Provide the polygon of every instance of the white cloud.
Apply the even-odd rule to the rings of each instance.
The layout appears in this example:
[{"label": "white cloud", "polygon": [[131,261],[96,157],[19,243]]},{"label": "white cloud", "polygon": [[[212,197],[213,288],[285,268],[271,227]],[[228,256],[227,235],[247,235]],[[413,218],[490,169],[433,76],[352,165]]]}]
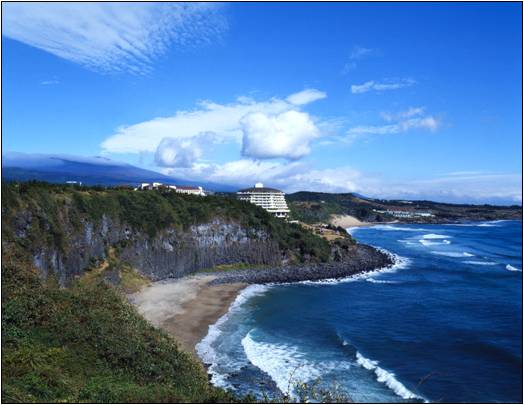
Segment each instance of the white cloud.
[{"label": "white cloud", "polygon": [[314,101],[326,98],[327,94],[324,92],[314,89],[307,89],[300,92],[292,94],[286,98],[288,102],[294,105],[301,105],[308,104]]},{"label": "white cloud", "polygon": [[[246,97],[239,97],[236,102],[228,104],[219,104],[208,101],[198,103],[198,108],[192,111],[179,111],[171,117],[162,117],[132,125],[119,127],[115,133],[102,142],[101,147],[105,153],[130,153],[155,152],[162,139],[169,138],[189,139],[198,136],[202,133],[211,132],[215,134],[214,142],[220,142],[233,141],[241,144],[244,135],[241,122],[243,118],[250,114],[259,113],[272,118],[276,117],[283,113],[291,111],[297,111],[298,106],[294,105],[283,99],[275,98],[259,102]],[[322,93],[311,89],[311,93]],[[316,98],[309,97],[310,102]],[[252,146],[246,150],[251,150]],[[305,98],[300,99],[304,102]]]},{"label": "white cloud", "polygon": [[243,141],[242,154],[247,157],[263,159],[272,158],[277,158],[298,159],[307,155],[310,151],[310,142],[319,136],[319,130],[307,113],[291,110],[280,114],[271,116],[261,113],[252,113],[245,116],[241,121],[243,133]]},{"label": "white cloud", "polygon": [[360,94],[368,92],[373,90],[377,92],[392,90],[398,89],[411,86],[416,83],[413,79],[400,79],[396,80],[390,79],[379,82],[372,80],[359,85],[351,85],[351,92],[354,94]]},{"label": "white cloud", "polygon": [[289,162],[259,161],[248,159],[242,159],[222,164],[197,164],[189,168],[165,169],[164,173],[198,182],[213,182],[221,184],[237,185],[239,187],[250,185],[260,181],[269,186],[276,187],[288,192],[294,192],[304,190],[326,192],[357,192],[370,197],[396,199],[425,199],[449,202],[470,202],[521,203],[522,178],[519,174],[497,173],[460,177],[444,177],[421,180],[412,180],[392,181],[384,177],[364,173],[348,166],[325,169],[313,169],[307,162],[297,161]]},{"label": "white cloud", "polygon": [[390,134],[396,134],[406,132],[415,129],[421,129],[425,130],[436,131],[441,123],[433,116],[425,114],[425,108],[421,107],[412,107],[407,110],[395,113],[381,113],[382,118],[389,123],[388,124],[382,125],[363,125],[352,127],[346,133],[351,136],[355,136],[371,134],[385,135]]},{"label": "white cloud", "polygon": [[376,54],[377,50],[370,48],[363,47],[359,46],[354,46],[350,53],[349,60],[344,66],[343,71],[342,69],[342,74],[346,74],[357,67],[357,62],[363,59]]},{"label": "white cloud", "polygon": [[186,46],[210,41],[222,32],[226,27],[225,21],[217,11],[217,6],[203,3],[127,3],[93,2],[18,3],[12,2],[3,5],[2,21],[3,35],[98,72],[128,72],[136,74],[143,74],[150,71],[153,60],[164,53],[171,44]]},{"label": "white cloud", "polygon": [[155,163],[161,167],[191,167],[196,161],[202,157],[204,149],[214,142],[216,135],[210,131],[206,133],[202,133],[192,138],[163,138],[157,148],[155,154]]},{"label": "white cloud", "polygon": [[354,46],[351,52],[350,57],[351,60],[359,60],[374,54],[375,50],[371,48],[369,48],[358,46]]}]

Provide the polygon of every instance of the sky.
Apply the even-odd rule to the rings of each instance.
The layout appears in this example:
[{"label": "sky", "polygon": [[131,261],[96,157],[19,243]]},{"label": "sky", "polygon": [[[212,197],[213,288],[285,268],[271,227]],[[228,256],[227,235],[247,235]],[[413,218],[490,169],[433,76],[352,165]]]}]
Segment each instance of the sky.
[{"label": "sky", "polygon": [[377,198],[427,199],[454,202],[522,203],[522,3],[48,3],[3,3],[2,8],[3,151],[86,156],[102,156],[184,179],[245,186],[259,182],[291,192],[302,190],[358,193]]}]

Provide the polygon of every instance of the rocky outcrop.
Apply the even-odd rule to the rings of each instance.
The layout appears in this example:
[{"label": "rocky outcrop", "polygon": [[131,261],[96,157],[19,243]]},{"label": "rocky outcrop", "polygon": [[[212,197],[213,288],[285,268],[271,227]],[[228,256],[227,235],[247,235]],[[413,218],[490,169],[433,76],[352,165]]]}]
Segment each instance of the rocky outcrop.
[{"label": "rocky outcrop", "polygon": [[370,246],[360,244],[356,244],[349,249],[341,260],[324,263],[308,263],[297,265],[282,266],[274,267],[268,266],[267,268],[252,270],[238,270],[226,272],[214,273],[216,277],[211,284],[234,283],[283,283],[296,282],[308,280],[336,279],[350,276],[383,268],[387,268],[395,264],[395,259],[392,255],[378,250]]},{"label": "rocky outcrop", "polygon": [[[86,218],[81,219],[79,225],[74,226],[65,213],[60,225],[62,232],[61,244],[53,243],[43,240],[34,240],[30,248],[34,264],[40,271],[44,279],[51,273],[56,274],[61,284],[66,285],[77,276],[82,275],[86,268],[96,260],[105,259],[109,247],[116,247],[120,261],[127,263],[151,280],[158,280],[173,277],[180,277],[189,273],[223,264],[241,263],[278,265],[282,259],[278,244],[262,231],[244,228],[237,223],[216,219],[208,223],[192,226],[185,230],[166,228],[152,237],[121,222],[117,219],[104,215],[101,221],[92,221]],[[15,231],[18,238],[26,238],[30,233],[35,217],[29,212],[22,212],[14,219]]]}]

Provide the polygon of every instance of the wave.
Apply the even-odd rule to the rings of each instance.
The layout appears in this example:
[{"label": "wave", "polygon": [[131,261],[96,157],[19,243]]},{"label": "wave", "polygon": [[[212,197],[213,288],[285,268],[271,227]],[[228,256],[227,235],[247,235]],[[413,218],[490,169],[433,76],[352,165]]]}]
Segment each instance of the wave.
[{"label": "wave", "polygon": [[507,269],[505,270],[516,272],[522,272],[522,269],[519,269],[509,264],[507,264],[505,268]]},{"label": "wave", "polygon": [[383,383],[394,392],[399,396],[404,399],[423,399],[415,394],[404,386],[402,383],[395,378],[395,374],[384,369],[378,366],[378,361],[368,359],[361,354],[357,350],[356,355],[357,363],[366,369],[374,372],[377,377],[377,381]]},{"label": "wave", "polygon": [[473,261],[464,261],[463,263],[475,265],[483,265],[487,266],[499,264],[495,262]]},{"label": "wave", "polygon": [[398,281],[388,280],[379,280],[372,278],[367,278],[366,281],[368,282],[380,284],[399,284],[399,282]]},{"label": "wave", "polygon": [[260,342],[253,338],[253,329],[240,341],[248,360],[255,366],[270,376],[280,391],[285,394],[297,399],[293,389],[298,385],[316,379],[331,371],[351,368],[351,362],[345,361],[311,361],[306,359],[304,354],[295,346],[287,344],[280,344],[265,342]]},{"label": "wave", "polygon": [[432,240],[421,239],[420,238],[419,243],[425,246],[430,246],[439,245],[443,245],[441,244],[448,245],[452,243],[449,240],[445,239],[436,241]]},{"label": "wave", "polygon": [[378,250],[387,255],[391,258],[394,264],[391,266],[381,268],[371,271],[357,274],[341,278],[331,278],[313,281],[308,280],[297,282],[298,284],[309,285],[332,285],[342,283],[353,282],[365,280],[381,274],[394,273],[401,269],[405,269],[411,264],[411,260],[407,258],[391,252],[383,248],[373,246]]},{"label": "wave", "polygon": [[437,234],[431,233],[430,234],[426,234],[421,238],[426,239],[445,239],[450,238],[450,236]]},{"label": "wave", "polygon": [[220,327],[228,320],[231,313],[238,310],[246,301],[255,296],[265,293],[269,288],[269,286],[257,284],[252,284],[240,291],[235,300],[230,306],[228,312],[221,317],[213,324],[209,326],[207,335],[194,347],[198,355],[205,364],[209,364],[208,372],[211,376],[211,382],[213,385],[220,386],[225,388],[229,386],[225,380],[226,376],[217,371],[217,354],[212,346],[212,345],[218,338],[222,332]]},{"label": "wave", "polygon": [[431,253],[443,256],[451,257],[455,258],[468,257],[472,257],[476,255],[466,252],[450,252],[436,251],[432,251]]}]

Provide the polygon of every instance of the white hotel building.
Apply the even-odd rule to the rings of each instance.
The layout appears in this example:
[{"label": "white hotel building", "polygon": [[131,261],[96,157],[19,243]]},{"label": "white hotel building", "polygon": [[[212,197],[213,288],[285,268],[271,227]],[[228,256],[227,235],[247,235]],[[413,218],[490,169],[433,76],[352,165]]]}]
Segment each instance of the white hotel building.
[{"label": "white hotel building", "polygon": [[290,210],[288,208],[283,192],[276,189],[264,187],[262,183],[256,183],[254,187],[241,190],[237,192],[237,197],[241,200],[248,201],[263,208],[274,215],[279,218],[288,218]]}]

